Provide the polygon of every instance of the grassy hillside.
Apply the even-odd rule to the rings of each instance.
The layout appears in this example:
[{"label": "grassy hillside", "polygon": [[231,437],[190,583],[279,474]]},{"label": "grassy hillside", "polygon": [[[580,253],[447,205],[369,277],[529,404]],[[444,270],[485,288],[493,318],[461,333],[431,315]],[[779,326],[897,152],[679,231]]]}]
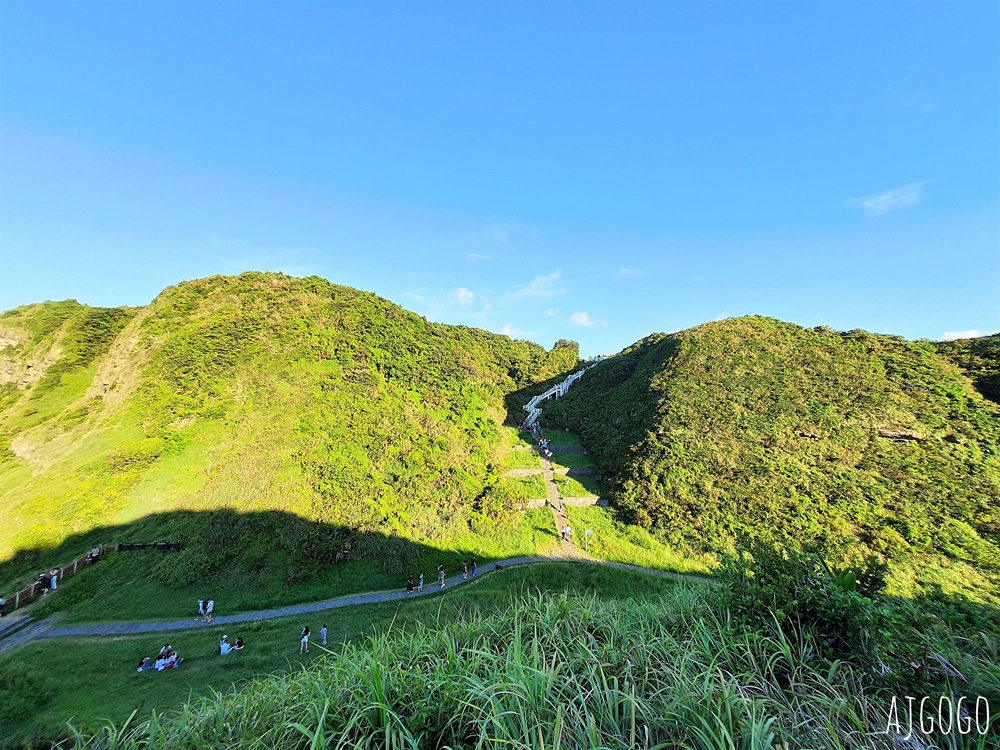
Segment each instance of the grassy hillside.
[{"label": "grassy hillside", "polygon": [[938,342],[936,346],[937,350],[958,365],[972,380],[977,389],[987,398],[1000,404],[1000,333],[988,336],[944,342]]},{"label": "grassy hillside", "polygon": [[[0,430],[0,586],[74,556],[94,541],[175,539],[185,544],[181,554],[144,559],[121,579],[151,576],[170,589],[220,576],[260,592],[301,585],[340,564],[363,561],[400,571],[415,563],[413,549],[454,549],[507,534],[520,522],[499,479],[509,454],[504,396],[577,366],[576,350],[564,346],[547,352],[537,345],[474,329],[433,324],[377,296],[320,280],[254,273],[187,282],[165,290],[148,308],[96,310],[71,301],[18,308],[0,316],[2,378]],[[272,522],[287,515],[305,523]]]},{"label": "grassy hillside", "polygon": [[543,409],[546,422],[579,432],[611,485],[613,502],[626,519],[647,528],[677,547],[718,552],[731,551],[740,537],[785,537],[822,548],[832,559],[855,561],[871,553],[893,565],[895,585],[903,589],[936,583],[965,590],[971,597],[989,594],[1000,562],[1000,409],[977,393],[969,380],[931,344],[855,331],[807,330],[768,318],[749,317],[710,323],[674,335],[652,335],[592,369],[568,395]]},{"label": "grassy hillside", "polygon": [[[320,747],[367,748],[691,748],[695,750],[797,747],[839,750],[895,746],[993,748],[996,736],[983,714],[972,732],[921,730],[917,722],[890,733],[892,699],[903,694],[945,696],[955,705],[959,695],[1000,696],[995,639],[985,634],[961,638],[940,620],[932,641],[935,658],[970,677],[963,685],[934,670],[913,670],[927,661],[927,641],[904,626],[892,633],[897,648],[905,642],[915,650],[868,660],[824,658],[813,626],[801,621],[788,631],[764,632],[746,626],[722,605],[714,588],[664,585],[648,576],[583,574],[566,565],[526,574],[506,570],[484,583],[482,592],[446,596],[437,608],[409,601],[396,612],[370,610],[374,627],[367,638],[353,621],[342,629],[352,640],[303,669],[251,681],[225,693],[190,701],[178,710],[150,716],[145,710],[129,725],[119,722],[97,733],[85,731],[72,746],[78,749]],[[133,684],[144,695],[181,677],[186,664],[177,675],[106,673],[109,685]],[[204,658],[233,674],[241,657],[214,657],[206,649]],[[298,622],[289,622],[285,650],[293,653]],[[86,657],[81,645],[56,658]],[[121,650],[137,654],[133,644],[120,642]],[[54,650],[35,651],[40,663]],[[499,578],[516,584],[503,591]],[[159,644],[147,638],[146,652]],[[912,725],[916,738],[906,743]]]},{"label": "grassy hillside", "polygon": [[[46,740],[65,735],[69,717],[77,728],[95,729],[106,719],[123,723],[135,709],[143,721],[153,712],[175,711],[194,697],[209,697],[213,690],[225,692],[251,678],[294,670],[322,660],[326,652],[315,638],[307,655],[298,654],[298,634],[304,624],[317,634],[324,623],[329,625],[329,651],[342,652],[350,643],[361,644],[368,636],[391,629],[411,630],[415,625],[449,622],[481,612],[490,613],[508,606],[512,596],[539,591],[600,592],[603,600],[655,597],[670,592],[676,585],[665,578],[592,566],[551,563],[504,570],[498,574],[484,571],[468,585],[449,586],[438,594],[398,602],[364,605],[294,617],[157,634],[81,639],[38,640],[16,651],[0,655],[0,748],[19,747],[31,739],[48,748]],[[153,656],[167,640],[186,661],[178,671],[136,674],[135,666],[142,656]],[[216,649],[223,634],[243,636],[248,650],[222,659]]]}]

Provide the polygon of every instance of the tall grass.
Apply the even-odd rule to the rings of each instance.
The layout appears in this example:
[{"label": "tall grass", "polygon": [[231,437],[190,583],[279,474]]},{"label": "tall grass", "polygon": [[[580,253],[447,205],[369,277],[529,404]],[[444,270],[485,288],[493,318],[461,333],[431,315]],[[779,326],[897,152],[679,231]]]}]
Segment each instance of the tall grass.
[{"label": "tall grass", "polygon": [[190,748],[501,748],[685,748],[703,750],[796,747],[849,749],[890,746],[883,699],[867,689],[865,678],[845,663],[817,662],[810,639],[780,635],[771,637],[740,631],[706,602],[701,589],[679,586],[666,599],[605,601],[586,595],[520,596],[493,614],[460,611],[446,621],[387,631],[322,659],[300,673],[248,683],[242,690],[190,703],[176,714],[156,715],[144,722],[77,736],[66,745],[82,750],[177,747]]}]

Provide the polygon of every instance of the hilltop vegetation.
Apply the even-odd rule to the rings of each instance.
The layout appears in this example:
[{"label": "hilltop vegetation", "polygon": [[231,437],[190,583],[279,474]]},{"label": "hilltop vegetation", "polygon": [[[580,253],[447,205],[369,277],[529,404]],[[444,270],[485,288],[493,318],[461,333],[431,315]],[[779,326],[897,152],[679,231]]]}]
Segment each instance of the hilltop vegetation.
[{"label": "hilltop vegetation", "polygon": [[614,505],[628,519],[682,549],[731,552],[743,536],[790,540],[796,545],[819,548],[832,559],[864,567],[866,557],[893,565],[898,588],[916,586],[907,571],[922,568],[923,583],[943,582],[975,596],[988,596],[1000,562],[1000,409],[977,393],[968,379],[936,351],[935,345],[857,331],[808,330],[768,318],[750,317],[710,323],[672,335],[652,335],[591,370],[567,396],[544,408],[547,422],[579,432],[610,483]]},{"label": "hilltop vegetation", "polygon": [[989,336],[936,343],[937,350],[957,364],[972,380],[977,389],[987,398],[1000,404],[1000,333]]},{"label": "hilltop vegetation", "polygon": [[[535,344],[469,328],[433,324],[379,297],[315,278],[300,279],[251,272],[237,277],[214,277],[170,287],[145,309],[93,309],[70,301],[21,307],[1,315],[3,384],[0,420],[0,560],[15,558],[0,570],[1,582],[78,553],[94,540],[121,541],[121,534],[182,541],[184,550],[143,568],[167,587],[179,587],[225,575],[259,589],[295,586],[337,564],[368,560],[397,572],[414,563],[415,542],[448,550],[459,540],[494,539],[520,522],[500,476],[509,451],[504,396],[577,366],[576,349],[566,346],[547,351]],[[312,523],[272,524],[266,513],[287,513]],[[73,534],[73,550],[54,551]]]}]

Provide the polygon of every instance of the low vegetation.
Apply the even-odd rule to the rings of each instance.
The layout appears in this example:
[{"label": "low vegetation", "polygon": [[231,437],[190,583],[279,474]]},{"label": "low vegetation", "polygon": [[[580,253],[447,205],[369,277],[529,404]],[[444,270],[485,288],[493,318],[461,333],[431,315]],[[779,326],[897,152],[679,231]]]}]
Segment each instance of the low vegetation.
[{"label": "low vegetation", "polygon": [[[731,589],[716,593],[701,587],[675,586],[659,595],[605,599],[597,594],[560,593],[521,595],[493,612],[462,606],[432,620],[390,627],[317,661],[304,671],[253,681],[233,692],[190,702],[182,710],[81,733],[74,747],[119,749],[147,747],[232,748],[283,747],[517,747],[526,748],[613,747],[762,748],[766,747],[867,748],[890,743],[891,701],[900,689],[957,698],[973,686],[982,696],[1000,695],[995,639],[958,637],[944,624],[932,640],[939,659],[974,677],[974,686],[933,670],[915,674],[907,662],[910,653],[894,654],[882,649],[883,635],[877,631],[873,644],[830,645],[831,628],[875,626],[918,652],[924,642],[920,635],[882,615],[877,602],[794,559],[773,571],[765,554],[751,564],[732,568]],[[988,747],[991,739],[978,728],[971,734],[916,733],[921,746]],[[805,605],[777,598],[781,591],[800,592],[811,585],[836,596],[818,608],[819,596]],[[777,625],[760,623],[765,604],[791,605],[790,617]],[[741,589],[737,581],[752,571],[757,582],[785,581],[787,588],[756,584]],[[747,608],[728,612],[722,604]]]},{"label": "low vegetation", "polygon": [[[653,335],[590,370],[565,397],[544,404],[545,434],[554,445],[584,445],[588,452],[556,452],[555,469],[599,469],[600,477],[555,475],[563,497],[610,496],[613,507],[566,507],[574,541],[599,559],[683,573],[713,574],[714,586],[579,564],[496,572],[440,597],[338,611],[337,617],[268,621],[240,628],[250,650],[224,662],[212,652],[225,627],[186,631],[169,640],[188,660],[178,673],[135,675],[133,664],[162,645],[160,637],[38,642],[0,658],[0,734],[12,746],[62,739],[77,748],[419,747],[866,748],[884,741],[892,698],[904,695],[982,695],[1000,706],[1000,597],[1000,409],[995,403],[996,337],[938,345],[857,331],[806,330],[765,317],[714,322],[672,335]],[[472,554],[481,561],[554,550],[557,536],[549,508],[521,512],[524,501],[547,496],[542,476],[509,477],[509,470],[540,467],[528,438],[515,429],[525,402],[580,366],[576,342],[561,341],[551,350],[470,328],[434,325],[378,297],[313,279],[247,273],[180,284],[144,308],[93,309],[71,301],[29,306],[0,314],[0,591],[104,541],[181,541],[180,553],[117,553],[69,580],[33,611],[69,622],[193,616],[197,597],[214,597],[219,614],[402,587],[407,572],[455,571]],[[331,653],[297,659],[298,627],[329,619]],[[933,732],[920,742],[960,747]],[[988,747],[973,735],[962,747]]]},{"label": "low vegetation", "polygon": [[871,555],[890,565],[890,586],[898,593],[915,594],[937,585],[977,600],[995,598],[1000,554],[1000,408],[983,398],[933,344],[857,331],[808,330],[768,318],[750,317],[710,323],[676,334],[651,336],[591,369],[566,396],[544,407],[545,424],[577,431],[609,483],[612,502],[625,522],[639,525],[676,549],[720,555],[733,551],[742,536],[793,540],[803,548],[818,546],[830,560],[854,565]]},{"label": "low vegetation", "polygon": [[575,452],[554,452],[551,462],[554,469],[566,468],[570,469],[577,468],[594,468],[596,465],[587,453],[574,451]]},{"label": "low vegetation", "polygon": [[[508,607],[513,597],[539,592],[597,592],[607,600],[654,597],[671,591],[671,582],[644,574],[610,570],[596,566],[553,563],[512,568],[494,573],[483,565],[478,576],[467,585],[454,587],[452,582],[438,595],[390,603],[355,606],[302,616],[232,625],[206,625],[193,629],[160,634],[35,641],[15,651],[0,656],[0,748],[20,747],[32,741],[45,748],[51,739],[67,736],[66,722],[69,718],[77,729],[96,731],[104,719],[123,724],[134,710],[139,720],[147,720],[153,712],[174,714],[186,701],[240,689],[248,680],[280,673],[296,673],[329,653],[317,645],[320,625],[329,625],[329,651],[340,653],[348,643],[363,647],[368,637],[390,631],[412,631],[420,622],[431,628],[475,615],[491,615]],[[154,655],[166,641],[185,659],[181,669],[137,674],[134,669],[141,657]],[[223,634],[244,637],[247,650],[221,658],[216,648]],[[309,625],[314,635],[309,654],[300,657],[298,637],[302,625]]]},{"label": "low vegetation", "polygon": [[1000,332],[989,336],[936,343],[937,350],[960,367],[970,379],[983,396],[1000,404]]},{"label": "low vegetation", "polygon": [[556,474],[553,479],[561,496],[565,498],[598,497],[604,495],[603,483],[591,476],[572,477]]},{"label": "low vegetation", "polygon": [[[597,559],[680,573],[707,575],[719,564],[715,557],[706,554],[698,555],[682,554],[665,543],[654,533],[637,525],[623,523],[614,518],[614,510],[595,506],[576,507],[567,505],[563,508],[572,529],[572,537],[576,546],[585,547],[591,556]],[[588,529],[593,532],[585,543],[585,533]]]}]

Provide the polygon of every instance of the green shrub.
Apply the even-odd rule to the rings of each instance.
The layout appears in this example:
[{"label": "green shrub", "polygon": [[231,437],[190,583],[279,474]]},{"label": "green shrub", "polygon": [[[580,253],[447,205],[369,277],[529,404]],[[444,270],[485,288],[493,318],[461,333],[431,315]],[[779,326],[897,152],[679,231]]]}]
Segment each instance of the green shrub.
[{"label": "green shrub", "polygon": [[[546,423],[576,431],[608,482],[611,501],[626,520],[658,532],[669,544],[696,552],[728,553],[742,535],[771,539],[791,538],[804,545],[824,545],[839,566],[874,553],[899,568],[919,569],[922,560],[946,558],[968,562],[994,578],[1000,551],[1000,505],[989,500],[1000,496],[1000,408],[978,395],[970,382],[933,344],[855,331],[809,330],[769,318],[751,316],[709,323],[673,334],[654,334],[592,368],[564,397],[543,407]],[[997,340],[974,339],[975,361],[965,361],[970,373],[996,372]],[[909,582],[905,594],[917,593],[920,581],[902,575],[892,580]],[[997,593],[969,587],[969,594],[988,597]],[[953,347],[939,347],[960,359]]]},{"label": "green shrub", "polygon": [[[848,568],[835,575],[817,555],[798,552],[786,546],[748,539],[737,554],[726,556],[717,573],[721,586],[722,602],[735,617],[752,626],[771,632],[777,629],[787,634],[800,627],[814,635],[821,654],[829,658],[850,658],[865,663],[872,656],[880,624],[878,611],[872,601],[859,593],[856,573]],[[872,577],[865,586],[877,585]]]}]

